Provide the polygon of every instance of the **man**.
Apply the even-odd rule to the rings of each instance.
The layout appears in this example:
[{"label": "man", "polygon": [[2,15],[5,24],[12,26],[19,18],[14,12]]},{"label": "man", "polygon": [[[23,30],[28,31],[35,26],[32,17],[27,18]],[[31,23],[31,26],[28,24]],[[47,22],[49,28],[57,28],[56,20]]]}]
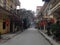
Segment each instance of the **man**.
[{"label": "man", "polygon": [[51,35],[50,31],[51,27],[51,22],[49,20],[47,23],[47,34],[50,35]]}]

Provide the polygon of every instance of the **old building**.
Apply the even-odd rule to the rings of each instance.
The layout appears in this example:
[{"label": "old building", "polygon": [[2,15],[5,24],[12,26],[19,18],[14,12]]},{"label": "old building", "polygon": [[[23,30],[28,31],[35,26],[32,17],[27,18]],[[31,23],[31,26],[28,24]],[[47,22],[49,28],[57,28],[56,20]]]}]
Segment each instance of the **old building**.
[{"label": "old building", "polygon": [[[20,1],[19,0],[15,1],[17,0],[0,0],[0,33],[5,34],[3,33],[7,33],[11,31],[11,27],[12,29],[14,28],[10,26],[12,26],[11,23],[11,18],[17,17],[15,16],[16,14],[15,10],[16,12],[16,6],[20,6],[20,3],[16,3]],[[12,20],[13,20],[13,19],[12,18]]]},{"label": "old building", "polygon": [[[50,7],[50,11],[48,13],[49,15],[53,15],[56,19],[59,18],[60,18],[60,0],[50,0],[50,5],[49,3]],[[54,3],[54,4],[53,5],[53,3]]]},{"label": "old building", "polygon": [[[48,3],[44,10],[44,17],[47,18],[54,18],[56,22],[56,19],[60,17],[59,14],[60,16],[60,0],[51,0],[47,2],[46,1],[46,0],[45,1],[45,3]],[[54,4],[53,5],[53,3],[54,3]]]}]

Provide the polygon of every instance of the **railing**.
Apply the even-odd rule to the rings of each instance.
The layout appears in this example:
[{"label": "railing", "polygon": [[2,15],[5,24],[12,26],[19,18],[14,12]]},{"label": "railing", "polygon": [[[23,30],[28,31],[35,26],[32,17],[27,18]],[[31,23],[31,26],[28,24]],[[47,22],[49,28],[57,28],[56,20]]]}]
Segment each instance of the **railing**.
[{"label": "railing", "polygon": [[6,10],[10,11],[12,14],[17,14],[16,9],[14,9],[8,6],[6,6]]}]

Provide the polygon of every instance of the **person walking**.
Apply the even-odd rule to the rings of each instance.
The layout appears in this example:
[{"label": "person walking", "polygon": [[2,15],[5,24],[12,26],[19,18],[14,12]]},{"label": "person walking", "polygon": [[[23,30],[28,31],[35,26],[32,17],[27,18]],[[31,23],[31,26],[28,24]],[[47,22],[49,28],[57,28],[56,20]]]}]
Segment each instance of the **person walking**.
[{"label": "person walking", "polygon": [[50,32],[51,26],[51,22],[49,22],[51,21],[47,22],[47,33],[50,37],[51,34]]}]

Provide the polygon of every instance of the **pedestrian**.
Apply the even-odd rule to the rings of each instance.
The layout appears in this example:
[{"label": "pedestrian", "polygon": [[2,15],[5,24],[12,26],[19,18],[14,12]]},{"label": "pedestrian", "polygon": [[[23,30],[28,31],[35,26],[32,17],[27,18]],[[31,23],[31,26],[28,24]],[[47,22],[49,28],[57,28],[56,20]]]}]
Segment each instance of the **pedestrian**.
[{"label": "pedestrian", "polygon": [[50,31],[51,27],[51,22],[49,20],[47,23],[47,34],[50,36],[51,35]]},{"label": "pedestrian", "polygon": [[24,23],[23,24],[24,29],[27,29],[27,19],[26,18],[24,19],[23,20]]},{"label": "pedestrian", "polygon": [[19,23],[20,27],[20,31],[22,32],[22,23],[21,19]]}]

